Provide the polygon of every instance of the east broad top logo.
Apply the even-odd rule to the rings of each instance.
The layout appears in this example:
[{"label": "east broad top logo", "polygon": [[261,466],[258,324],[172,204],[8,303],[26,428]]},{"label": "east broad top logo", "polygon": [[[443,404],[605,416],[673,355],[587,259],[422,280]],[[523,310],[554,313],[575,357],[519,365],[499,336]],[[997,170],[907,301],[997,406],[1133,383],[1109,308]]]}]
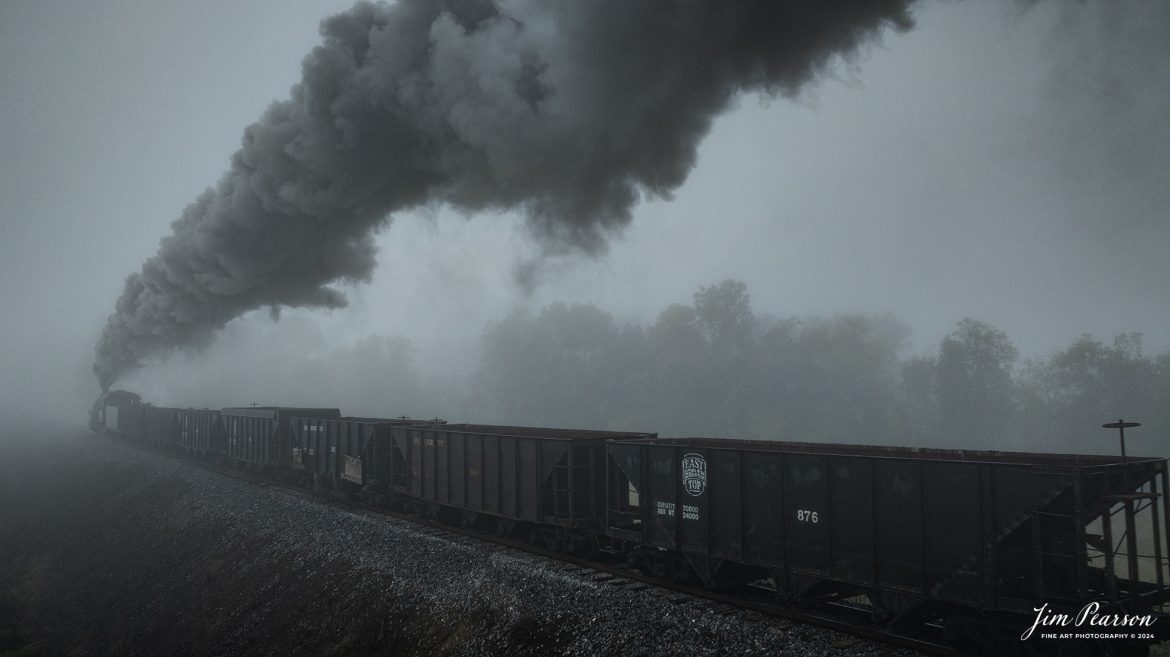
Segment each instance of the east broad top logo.
[{"label": "east broad top logo", "polygon": [[684,488],[687,493],[693,496],[701,496],[705,490],[707,483],[707,465],[704,456],[694,453],[689,453],[684,455],[681,461],[681,465]]}]

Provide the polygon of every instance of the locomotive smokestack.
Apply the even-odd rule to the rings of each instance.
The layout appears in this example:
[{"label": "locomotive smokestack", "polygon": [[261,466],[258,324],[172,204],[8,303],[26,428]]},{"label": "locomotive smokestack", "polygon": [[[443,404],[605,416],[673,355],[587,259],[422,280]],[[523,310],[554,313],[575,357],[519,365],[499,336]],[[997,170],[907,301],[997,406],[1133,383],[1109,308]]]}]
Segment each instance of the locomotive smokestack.
[{"label": "locomotive smokestack", "polygon": [[207,340],[231,319],[263,306],[341,307],[346,299],[328,284],[369,280],[376,261],[371,233],[396,212],[424,204],[448,204],[465,211],[521,209],[534,233],[548,247],[602,251],[608,234],[623,227],[641,196],[666,196],[685,180],[712,120],[743,91],[793,94],[837,55],[848,56],[887,27],[910,28],[909,0],[844,0],[839,2],[748,0],[538,2],[529,0],[405,0],[394,5],[363,3],[322,23],[323,42],[304,59],[302,81],[246,132],[226,174],[183,212],[155,255],[130,276],[98,343],[94,370],[104,389],[143,358]]}]

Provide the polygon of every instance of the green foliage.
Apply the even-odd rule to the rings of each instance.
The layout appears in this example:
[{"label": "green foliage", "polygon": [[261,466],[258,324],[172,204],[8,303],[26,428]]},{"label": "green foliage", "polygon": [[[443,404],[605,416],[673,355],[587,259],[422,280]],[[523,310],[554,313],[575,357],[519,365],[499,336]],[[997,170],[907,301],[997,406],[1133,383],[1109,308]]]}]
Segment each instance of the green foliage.
[{"label": "green foliage", "polygon": [[945,337],[941,344],[936,370],[937,397],[940,420],[940,438],[956,446],[990,444],[1010,429],[1013,418],[1012,368],[1018,352],[1004,333],[985,323],[969,319],[960,321],[956,331]]},{"label": "green foliage", "polygon": [[897,400],[897,353],[908,331],[890,317],[844,316],[827,320],[815,318],[761,321],[754,315],[744,283],[730,280],[698,290],[693,305],[674,304],[664,309],[651,327],[617,326],[611,317],[592,307],[552,304],[536,316],[516,314],[489,328],[484,339],[484,358],[475,386],[487,392],[488,414],[506,421],[563,424],[657,431],[665,435],[697,435],[802,440],[839,440],[880,442],[888,438]]},{"label": "green foliage", "polygon": [[601,417],[604,424],[617,423],[627,412],[628,397],[623,391],[630,384],[625,380],[636,375],[644,338],[640,331],[619,328],[610,316],[592,306],[557,303],[544,308],[538,316],[516,313],[488,329],[484,338],[483,361],[475,383],[483,396],[490,416],[507,421],[591,427]]},{"label": "green foliage", "polygon": [[1040,445],[1052,443],[1069,444],[1086,451],[1112,451],[1111,436],[1104,433],[1099,428],[1102,423],[1122,418],[1142,421],[1144,433],[1151,430],[1164,432],[1170,425],[1167,403],[1170,398],[1170,379],[1167,375],[1170,353],[1154,358],[1143,355],[1140,334],[1131,333],[1117,336],[1111,347],[1085,334],[1067,348],[1046,359],[1029,363],[1019,383],[1021,412],[1035,415],[1044,421],[1032,423],[1031,441]]},{"label": "green foliage", "polygon": [[1154,358],[1142,355],[1140,334],[1120,335],[1110,348],[1086,335],[1046,359],[1026,361],[1017,371],[1018,351],[1005,333],[984,322],[964,318],[941,342],[936,355],[902,358],[901,351],[909,330],[893,317],[856,315],[776,319],[755,316],[745,284],[731,280],[698,289],[692,303],[665,307],[651,326],[620,325],[595,306],[552,304],[536,315],[516,313],[485,331],[482,363],[473,383],[474,403],[462,405],[479,419],[503,422],[656,431],[663,435],[727,437],[988,449],[1115,452],[1113,439],[1099,425],[1121,417],[1142,421],[1149,436],[1165,435],[1170,425],[1170,352]]},{"label": "green foliage", "polygon": [[697,326],[712,347],[720,351],[743,355],[749,347],[755,321],[745,283],[739,281],[728,279],[715,286],[701,286],[694,296],[694,310]]}]

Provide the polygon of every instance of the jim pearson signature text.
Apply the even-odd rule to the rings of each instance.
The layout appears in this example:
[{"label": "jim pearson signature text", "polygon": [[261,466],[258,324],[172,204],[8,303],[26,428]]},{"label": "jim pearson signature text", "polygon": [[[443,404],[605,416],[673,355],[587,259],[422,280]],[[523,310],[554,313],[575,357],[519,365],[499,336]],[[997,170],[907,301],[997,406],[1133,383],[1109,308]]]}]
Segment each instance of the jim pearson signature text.
[{"label": "jim pearson signature text", "polygon": [[1101,606],[1100,602],[1093,602],[1086,605],[1073,615],[1050,611],[1046,602],[1042,607],[1033,609],[1037,614],[1035,621],[1021,636],[1021,640],[1027,640],[1038,627],[1065,627],[1074,626],[1079,628],[1087,626],[1096,628],[1111,627],[1151,627],[1156,620],[1153,614],[1103,614],[1099,613]]}]

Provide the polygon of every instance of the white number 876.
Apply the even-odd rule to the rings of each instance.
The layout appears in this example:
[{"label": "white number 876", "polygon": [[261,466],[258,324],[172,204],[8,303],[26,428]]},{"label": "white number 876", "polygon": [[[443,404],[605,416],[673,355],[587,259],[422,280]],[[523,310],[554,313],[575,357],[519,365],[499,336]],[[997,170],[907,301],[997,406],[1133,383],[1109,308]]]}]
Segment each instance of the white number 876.
[{"label": "white number 876", "polygon": [[797,520],[803,522],[819,523],[818,512],[809,510],[799,509],[797,511]]}]

